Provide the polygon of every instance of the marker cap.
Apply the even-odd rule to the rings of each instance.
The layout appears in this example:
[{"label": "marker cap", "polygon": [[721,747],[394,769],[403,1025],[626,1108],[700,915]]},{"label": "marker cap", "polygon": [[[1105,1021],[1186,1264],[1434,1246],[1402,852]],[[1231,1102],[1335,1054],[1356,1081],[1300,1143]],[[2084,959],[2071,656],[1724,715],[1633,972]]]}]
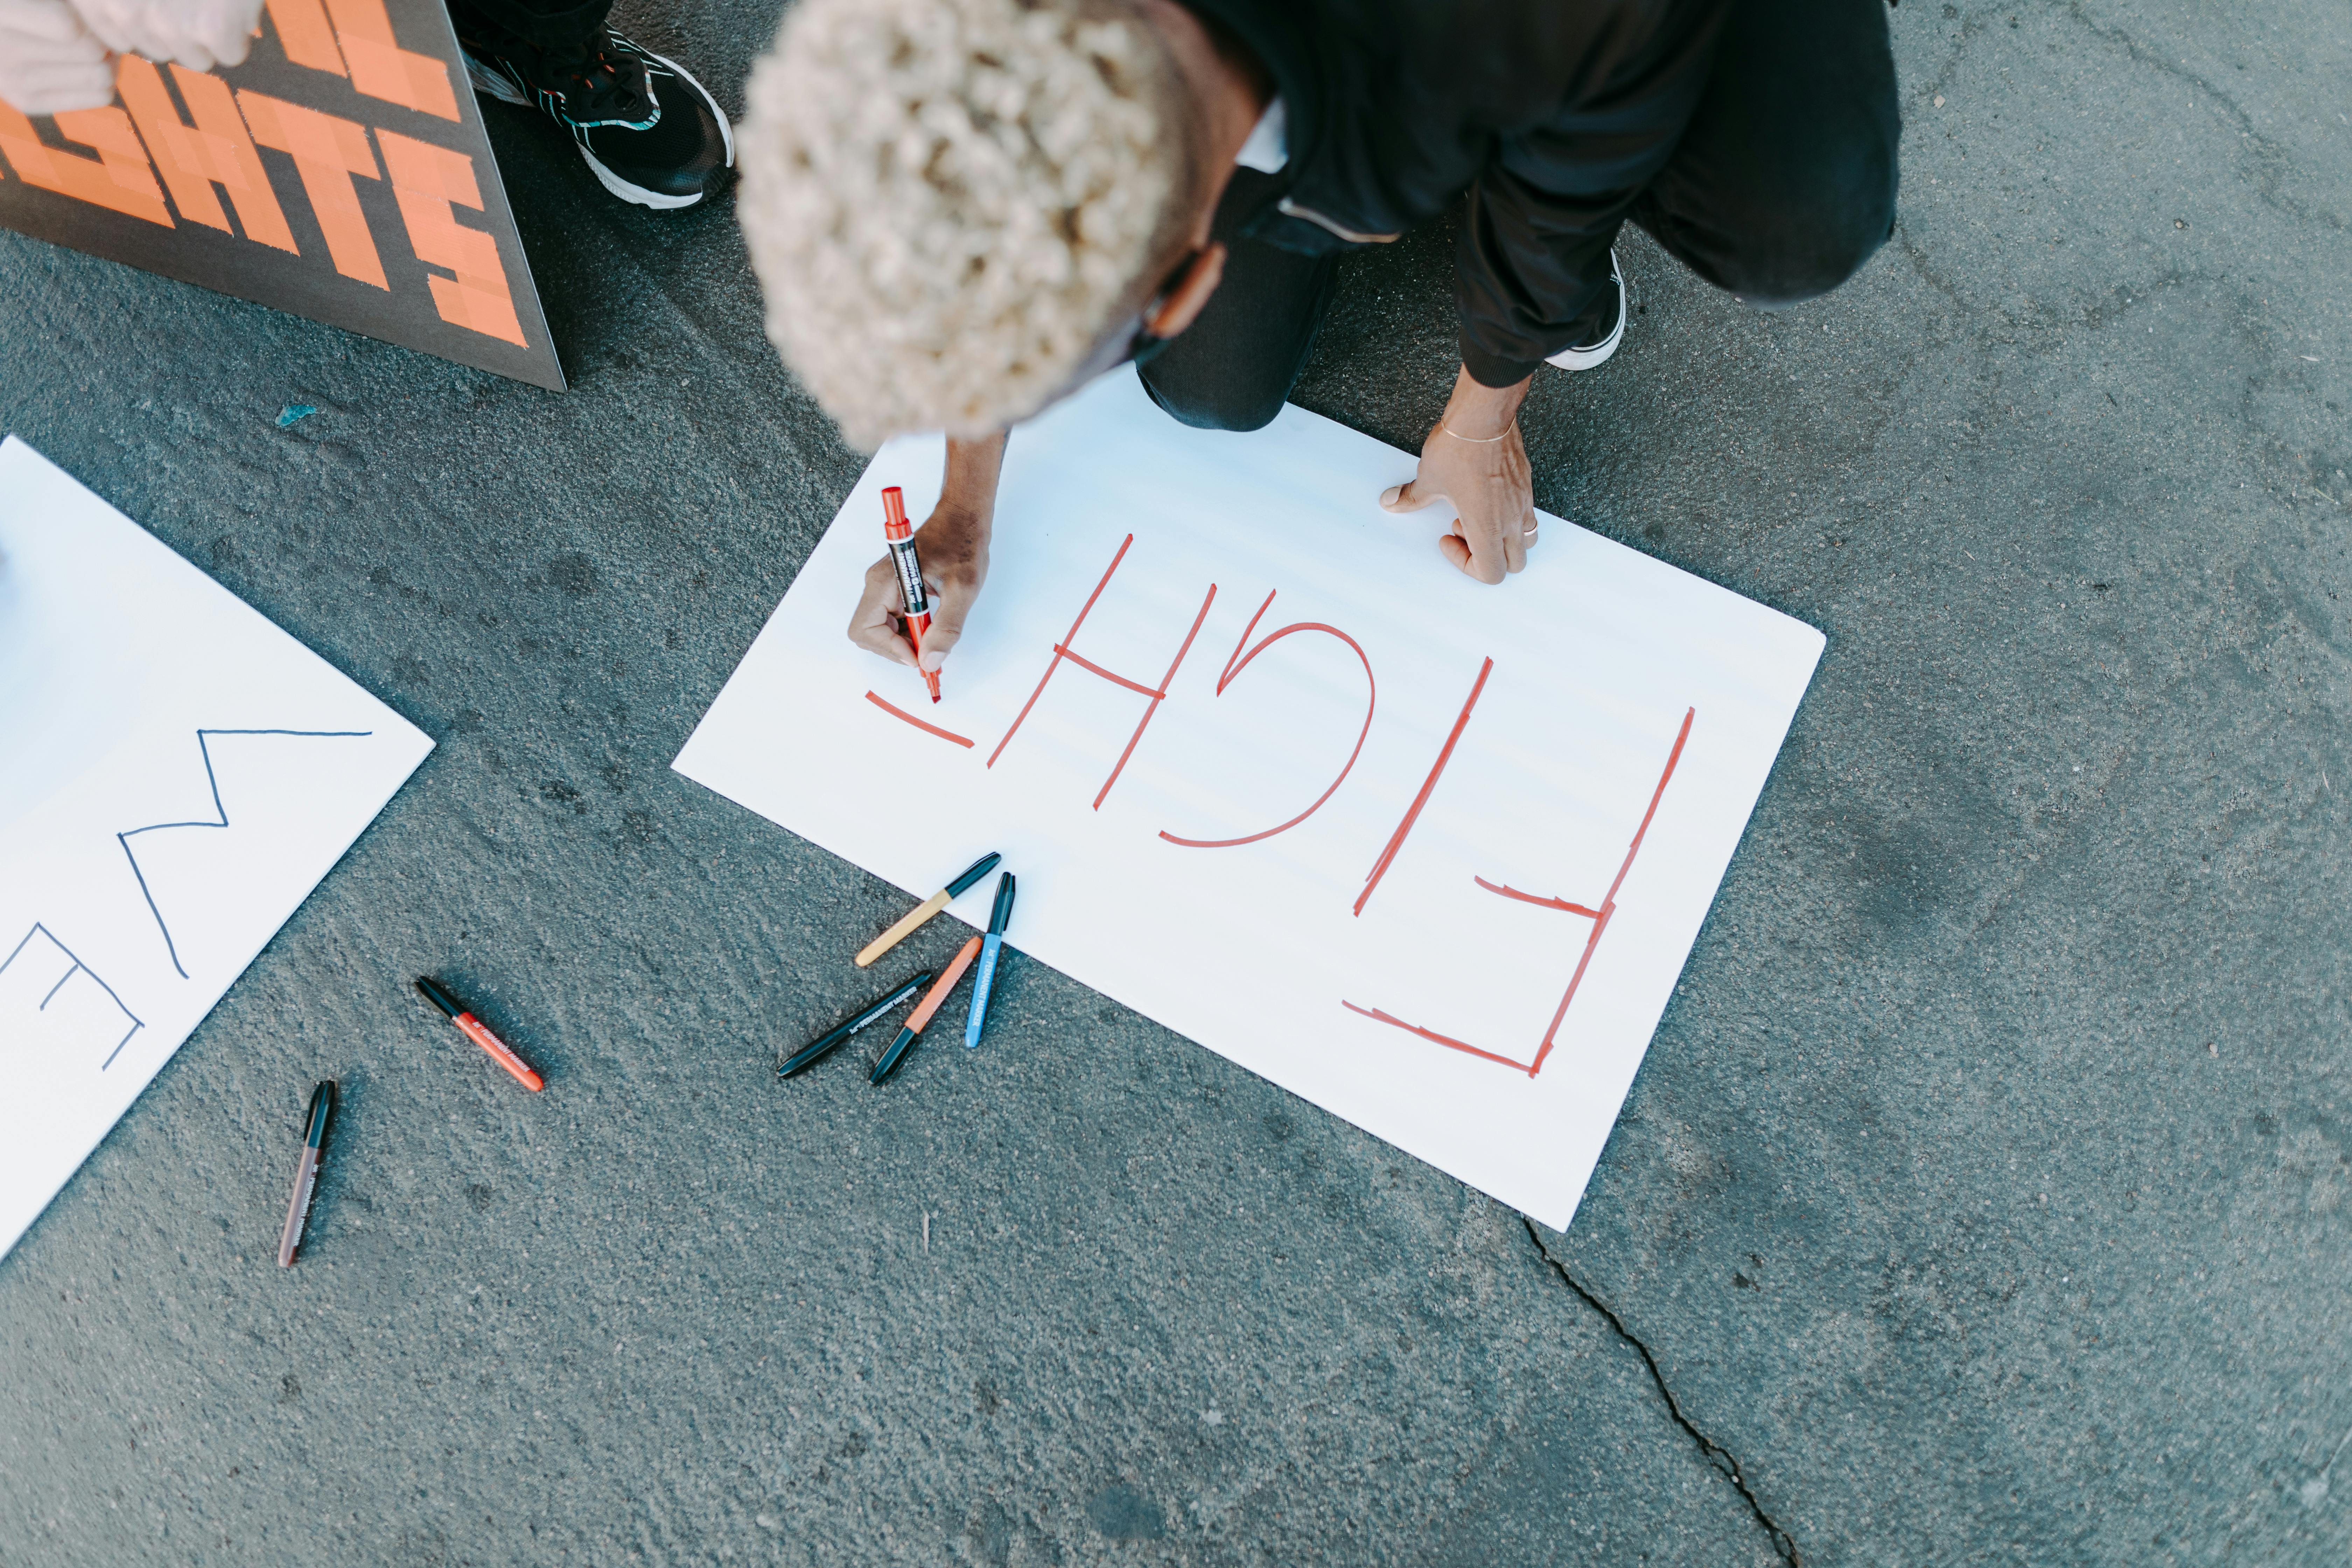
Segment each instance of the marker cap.
[{"label": "marker cap", "polygon": [[991,852],[979,859],[947,885],[946,890],[951,899],[959,897],[980,880],[999,863],[1002,858],[1001,853]]},{"label": "marker cap", "polygon": [[315,1086],[309,1111],[305,1141],[306,1147],[314,1151],[321,1148],[336,1100],[336,1085],[334,1080],[324,1080]]},{"label": "marker cap", "polygon": [[454,1019],[466,1010],[450,994],[429,977],[418,977],[415,983],[416,990],[450,1018]]}]

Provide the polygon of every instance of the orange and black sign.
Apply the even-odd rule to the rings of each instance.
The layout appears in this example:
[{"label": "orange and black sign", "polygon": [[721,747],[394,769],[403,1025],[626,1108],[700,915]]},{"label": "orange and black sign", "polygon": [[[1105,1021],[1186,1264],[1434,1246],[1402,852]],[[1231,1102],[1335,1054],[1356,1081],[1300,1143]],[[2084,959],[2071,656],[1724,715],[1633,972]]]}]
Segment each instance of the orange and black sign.
[{"label": "orange and black sign", "polygon": [[266,21],[246,65],[206,74],[122,56],[114,105],[30,120],[0,100],[0,226],[557,391],[565,384],[441,0],[268,0]]}]

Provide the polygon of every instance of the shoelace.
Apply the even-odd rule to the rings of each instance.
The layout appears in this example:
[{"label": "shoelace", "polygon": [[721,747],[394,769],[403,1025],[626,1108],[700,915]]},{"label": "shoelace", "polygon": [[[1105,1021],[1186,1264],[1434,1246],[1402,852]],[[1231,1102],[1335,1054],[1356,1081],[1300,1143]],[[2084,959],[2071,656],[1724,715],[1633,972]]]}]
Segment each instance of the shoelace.
[{"label": "shoelace", "polygon": [[564,49],[540,50],[540,63],[546,81],[565,84],[565,107],[574,117],[582,119],[632,119],[641,117],[647,106],[645,72],[642,63],[630,57],[610,53],[600,47],[582,45]]}]

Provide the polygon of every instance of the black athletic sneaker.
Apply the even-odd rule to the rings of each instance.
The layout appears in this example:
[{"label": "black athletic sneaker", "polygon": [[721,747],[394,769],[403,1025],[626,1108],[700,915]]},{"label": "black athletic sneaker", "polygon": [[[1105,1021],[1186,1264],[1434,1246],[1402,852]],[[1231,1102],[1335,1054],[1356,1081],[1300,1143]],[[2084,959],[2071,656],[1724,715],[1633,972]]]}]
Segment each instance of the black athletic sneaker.
[{"label": "black athletic sneaker", "polygon": [[606,189],[626,201],[652,208],[675,209],[698,204],[721,171],[734,166],[734,149],[729,121],[706,89],[686,68],[605,28],[592,45],[543,48],[516,40],[460,38],[476,89],[502,101],[541,110],[570,132],[589,168]]}]

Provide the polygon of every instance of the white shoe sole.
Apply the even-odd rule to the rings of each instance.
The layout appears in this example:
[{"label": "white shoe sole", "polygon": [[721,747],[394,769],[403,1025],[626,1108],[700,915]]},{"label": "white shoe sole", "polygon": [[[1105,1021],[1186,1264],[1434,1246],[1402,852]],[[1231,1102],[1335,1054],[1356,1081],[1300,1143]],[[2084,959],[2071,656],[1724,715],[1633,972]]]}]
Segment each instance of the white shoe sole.
[{"label": "white shoe sole", "polygon": [[1610,253],[1612,282],[1616,287],[1618,301],[1617,318],[1609,334],[1598,344],[1570,348],[1549,357],[1546,363],[1567,371],[1574,372],[1594,368],[1610,359],[1621,345],[1630,313],[1629,292],[1624,283],[1622,268],[1612,246]]},{"label": "white shoe sole", "polygon": [[[698,204],[704,193],[675,196],[638,186],[619,175],[575,142],[575,147],[595,178],[608,192],[625,201],[656,210],[676,210]],[[730,121],[712,96],[691,72],[669,58],[646,51],[647,58],[672,71],[703,100],[721,130],[726,168],[734,168],[736,151]],[[477,89],[502,102],[527,108],[538,107],[509,79],[466,56],[468,77]]]},{"label": "white shoe sole", "polygon": [[632,184],[604,164],[584,148],[579,148],[580,154],[597,181],[610,193],[626,202],[656,210],[673,210],[698,205],[704,193],[697,192],[684,195],[673,195],[650,190]]}]

